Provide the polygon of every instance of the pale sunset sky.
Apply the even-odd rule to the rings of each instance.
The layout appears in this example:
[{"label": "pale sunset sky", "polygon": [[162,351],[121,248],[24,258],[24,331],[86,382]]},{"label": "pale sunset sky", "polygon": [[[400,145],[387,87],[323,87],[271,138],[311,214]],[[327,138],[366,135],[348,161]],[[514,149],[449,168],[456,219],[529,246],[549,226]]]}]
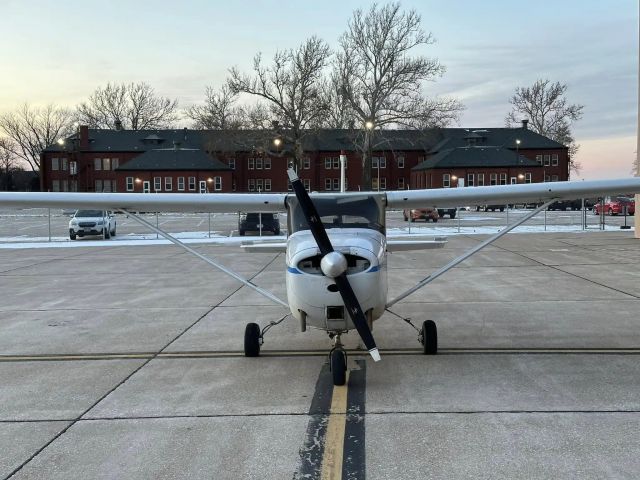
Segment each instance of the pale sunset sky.
[{"label": "pale sunset sky", "polygon": [[[3,66],[0,76],[0,113],[10,111],[26,101],[36,106],[51,103],[72,107],[89,96],[94,89],[109,82],[149,82],[160,95],[177,98],[182,108],[203,100],[205,86],[220,87],[232,65],[248,71],[255,53],[261,52],[268,60],[277,49],[294,48],[314,33],[335,47],[355,8],[368,8],[369,2],[348,0],[313,2],[301,0],[210,1],[84,0],[80,1],[0,0],[3,26],[0,30]],[[442,78],[424,85],[425,94],[455,96],[466,105],[459,127],[502,127],[510,107],[508,100],[517,86],[529,86],[539,77],[569,84],[568,101],[585,105],[583,118],[574,125],[574,136],[581,146],[577,159],[584,167],[578,178],[593,179],[629,176],[636,149],[638,70],[638,0],[607,0],[467,1],[418,0],[400,2],[405,9],[414,8],[421,14],[424,29],[434,35],[436,44],[416,49],[415,53],[437,58],[448,70]]]}]

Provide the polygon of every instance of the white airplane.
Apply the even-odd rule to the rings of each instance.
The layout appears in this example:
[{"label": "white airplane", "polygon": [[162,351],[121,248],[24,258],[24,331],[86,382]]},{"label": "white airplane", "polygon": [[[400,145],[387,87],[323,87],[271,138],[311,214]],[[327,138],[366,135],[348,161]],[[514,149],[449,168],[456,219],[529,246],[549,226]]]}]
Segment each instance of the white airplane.
[{"label": "white airplane", "polygon": [[[534,184],[377,192],[351,192],[335,194],[308,194],[294,171],[289,169],[289,177],[295,194],[218,194],[206,195],[184,194],[94,193],[0,193],[0,206],[17,207],[83,208],[120,211],[276,303],[290,311],[280,319],[262,328],[255,323],[249,323],[245,328],[244,346],[245,356],[258,356],[266,332],[290,314],[299,320],[302,332],[308,327],[326,330],[334,344],[329,354],[334,385],[343,385],[346,379],[347,357],[340,336],[355,328],[375,362],[381,358],[372,333],[373,322],[387,311],[402,318],[388,308],[426,285],[558,200],[640,192],[640,178],[593,181],[541,183]],[[410,289],[392,299],[387,298],[386,254],[391,251],[443,247],[447,240],[439,237],[431,241],[390,239],[386,237],[385,210],[430,207],[449,208],[461,205],[521,203],[542,203],[539,207],[423,279]],[[201,254],[145,220],[136,213],[141,211],[254,212],[288,212],[288,236],[285,242],[270,242],[244,245],[247,251],[286,251],[286,301],[254,284],[212,259]],[[416,329],[425,354],[437,354],[437,329],[433,320],[425,320],[419,330],[409,319],[403,319]]]}]

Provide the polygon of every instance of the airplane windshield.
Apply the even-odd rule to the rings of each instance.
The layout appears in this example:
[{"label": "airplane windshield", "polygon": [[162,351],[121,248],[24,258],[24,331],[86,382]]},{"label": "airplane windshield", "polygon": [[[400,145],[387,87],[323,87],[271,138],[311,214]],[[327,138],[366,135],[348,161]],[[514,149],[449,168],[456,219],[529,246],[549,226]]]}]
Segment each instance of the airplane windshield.
[{"label": "airplane windshield", "polygon": [[[326,229],[339,228],[364,228],[373,229],[385,234],[385,212],[379,200],[372,195],[352,196],[328,196],[313,198],[313,202]],[[287,200],[289,211],[288,219],[290,232],[293,233],[297,231],[309,229],[307,221],[295,196],[289,196]]]}]

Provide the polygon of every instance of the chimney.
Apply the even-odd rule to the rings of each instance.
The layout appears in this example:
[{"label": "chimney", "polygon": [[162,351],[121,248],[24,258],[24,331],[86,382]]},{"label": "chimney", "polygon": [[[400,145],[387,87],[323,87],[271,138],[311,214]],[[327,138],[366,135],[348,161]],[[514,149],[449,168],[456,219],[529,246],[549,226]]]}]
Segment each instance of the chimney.
[{"label": "chimney", "polygon": [[89,143],[88,126],[86,125],[80,125],[78,129],[79,135],[79,145],[80,149],[88,149],[89,147]]},{"label": "chimney", "polygon": [[121,131],[123,130],[122,123],[119,119],[116,119],[115,122],[115,130],[117,131]]},{"label": "chimney", "polygon": [[528,124],[529,120],[527,119],[523,119],[522,122],[522,129],[528,129]]}]

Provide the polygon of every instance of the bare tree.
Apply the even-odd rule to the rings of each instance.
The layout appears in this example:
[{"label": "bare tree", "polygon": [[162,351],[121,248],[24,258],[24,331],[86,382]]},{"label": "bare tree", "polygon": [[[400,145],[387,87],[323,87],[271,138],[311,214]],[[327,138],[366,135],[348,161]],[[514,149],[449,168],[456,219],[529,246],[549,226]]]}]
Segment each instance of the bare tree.
[{"label": "bare tree", "polygon": [[517,87],[514,94],[509,101],[513,106],[504,121],[509,128],[519,124],[523,116],[529,120],[529,125],[532,130],[569,147],[570,165],[571,171],[578,173],[582,166],[574,159],[580,146],[575,143],[571,130],[572,123],[582,118],[583,105],[568,103],[565,97],[568,86],[559,82],[552,83],[547,79],[539,79],[530,87]]},{"label": "bare tree", "polygon": [[221,130],[242,128],[244,121],[244,111],[239,107],[235,106],[238,94],[231,91],[230,86],[226,84],[221,87],[219,91],[215,91],[212,87],[206,87],[205,93],[206,97],[204,105],[196,105],[189,107],[185,110],[185,115],[194,122],[193,127],[197,129],[221,129]]},{"label": "bare tree", "polygon": [[413,49],[435,43],[431,35],[421,29],[421,18],[415,10],[401,11],[399,3],[392,3],[381,7],[374,3],[366,13],[361,8],[355,11],[346,31],[340,39],[341,50],[337,56],[335,68],[341,84],[340,91],[356,116],[357,128],[362,129],[362,141],[359,145],[363,160],[363,188],[371,189],[371,153],[373,132],[382,128],[444,126],[458,119],[462,106],[456,99],[426,99],[421,90],[423,83],[441,76],[446,69],[436,60],[419,55],[411,56]]},{"label": "bare tree", "polygon": [[[229,86],[232,92],[254,95],[266,101],[273,121],[271,130],[283,144],[283,155],[290,156],[299,169],[304,155],[303,146],[303,138],[310,133],[309,128],[316,124],[323,116],[327,108],[320,93],[320,85],[323,72],[327,64],[330,53],[329,48],[324,41],[314,36],[307,40],[295,50],[280,51],[276,53],[270,66],[264,66],[260,53],[254,59],[253,74],[243,74],[235,67],[230,70]],[[278,150],[271,153],[278,154]]]},{"label": "bare tree", "polygon": [[135,130],[170,128],[178,118],[177,109],[177,101],[157,95],[151,86],[144,83],[116,84],[108,83],[104,88],[98,87],[90,97],[88,101],[78,105],[76,112],[76,119],[78,123],[86,125],[92,128],[101,128],[108,129],[123,128]]},{"label": "bare tree", "polygon": [[356,116],[348,101],[342,93],[342,88],[340,78],[337,74],[337,72],[333,72],[328,79],[324,80],[321,85],[321,94],[327,107],[324,117],[320,121],[319,126],[323,128],[342,129],[353,128],[356,122]]},{"label": "bare tree", "polygon": [[0,129],[8,140],[8,147],[14,156],[28,163],[33,171],[40,171],[40,154],[48,146],[72,133],[73,125],[71,113],[67,110],[59,108],[52,104],[42,108],[32,107],[26,103],[15,111],[0,115]]},{"label": "bare tree", "polygon": [[0,186],[4,187],[4,190],[8,191],[11,189],[12,181],[11,177],[13,171],[19,169],[19,163],[17,158],[13,152],[15,148],[11,141],[5,138],[0,138]]}]

